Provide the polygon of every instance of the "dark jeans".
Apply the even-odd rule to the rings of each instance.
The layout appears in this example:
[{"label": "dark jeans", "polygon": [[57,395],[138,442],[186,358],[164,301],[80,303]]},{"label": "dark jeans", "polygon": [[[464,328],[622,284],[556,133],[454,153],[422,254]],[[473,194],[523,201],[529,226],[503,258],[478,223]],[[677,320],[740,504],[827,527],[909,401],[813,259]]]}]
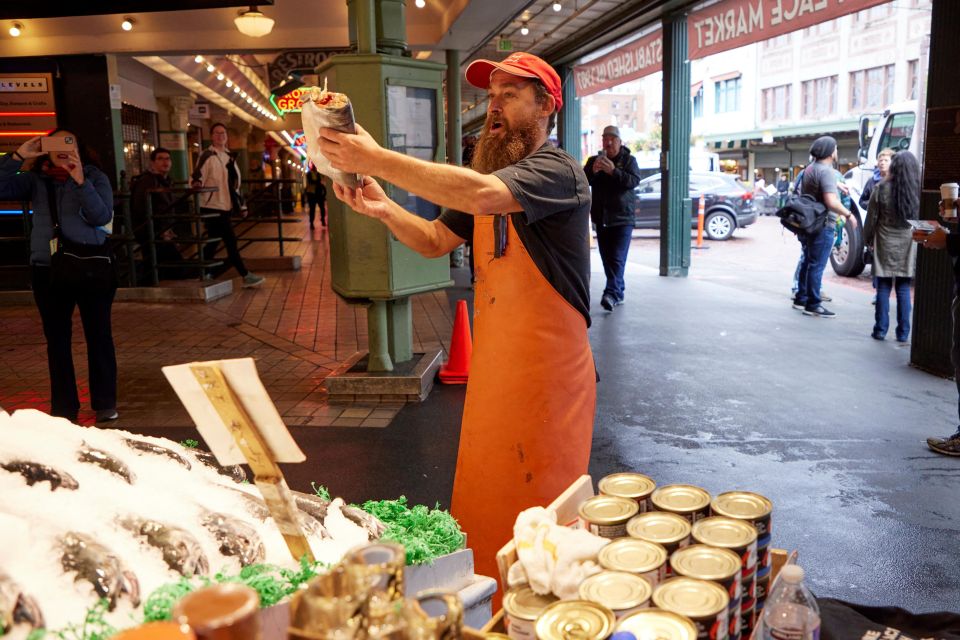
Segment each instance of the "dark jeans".
[{"label": "dark jeans", "polygon": [[877,297],[875,311],[875,324],[873,330],[874,334],[885,336],[889,327],[889,300],[891,289],[895,287],[897,303],[897,320],[896,337],[898,341],[906,342],[910,333],[911,314],[912,310],[911,301],[911,278],[901,277],[877,277]]},{"label": "dark jeans", "polygon": [[[205,225],[208,236],[221,238],[227,251],[228,263],[236,269],[241,277],[246,276],[248,272],[241,257],[233,227],[230,212],[206,208],[201,208],[201,214],[216,213],[218,217],[204,220]],[[204,246],[203,255],[205,260],[213,260],[219,247],[219,243],[209,243]],[[221,269],[221,273],[227,269]]]},{"label": "dark jeans", "polygon": [[800,267],[798,282],[798,289],[795,300],[799,304],[803,304],[807,310],[814,310],[821,305],[820,292],[823,273],[832,250],[835,234],[835,225],[827,223],[821,233],[808,237],[801,237],[801,242],[803,246],[803,261]]},{"label": "dark jeans", "polygon": [[47,345],[48,366],[51,384],[51,414],[76,421],[80,406],[72,353],[72,320],[74,309],[78,306],[86,341],[91,404],[94,411],[116,408],[117,382],[117,366],[111,326],[111,308],[117,288],[87,291],[50,286],[50,267],[34,265],[32,269],[32,286],[34,298],[40,314]]},{"label": "dark jeans", "polygon": [[597,240],[606,278],[606,284],[603,294],[612,296],[616,301],[623,301],[625,285],[623,277],[632,235],[633,228],[632,225],[609,227],[597,226]]},{"label": "dark jeans", "polygon": [[309,205],[309,221],[311,228],[314,226],[315,215],[315,211],[318,205],[320,209],[320,217],[321,225],[326,226],[326,213],[325,198],[320,198],[315,194],[308,193],[307,197]]},{"label": "dark jeans", "polygon": [[[952,317],[953,321],[952,338],[951,359],[955,372],[955,380],[958,391],[958,416],[960,416],[960,298],[954,297],[952,304]],[[960,422],[958,424],[956,436],[960,436]]]}]

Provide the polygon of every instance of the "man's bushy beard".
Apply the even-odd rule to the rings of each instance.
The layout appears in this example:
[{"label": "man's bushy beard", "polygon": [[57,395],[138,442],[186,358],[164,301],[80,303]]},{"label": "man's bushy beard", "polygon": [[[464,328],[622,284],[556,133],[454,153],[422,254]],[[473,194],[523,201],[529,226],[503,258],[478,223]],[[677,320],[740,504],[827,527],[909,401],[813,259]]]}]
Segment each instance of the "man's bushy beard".
[{"label": "man's bushy beard", "polygon": [[504,122],[505,134],[501,137],[493,136],[490,131],[491,122],[489,117],[476,145],[470,166],[475,170],[481,173],[488,174],[516,163],[535,151],[542,129],[542,125],[535,117],[512,126]]}]

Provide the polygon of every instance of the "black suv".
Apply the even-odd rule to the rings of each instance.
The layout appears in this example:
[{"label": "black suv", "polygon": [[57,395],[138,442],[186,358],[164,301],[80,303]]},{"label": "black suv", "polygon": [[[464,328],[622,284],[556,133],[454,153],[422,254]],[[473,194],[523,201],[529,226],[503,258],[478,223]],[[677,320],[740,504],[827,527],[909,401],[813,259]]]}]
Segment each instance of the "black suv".
[{"label": "black suv", "polygon": [[[704,230],[707,237],[713,240],[725,240],[731,237],[737,228],[745,227],[756,222],[758,214],[753,198],[753,192],[748,189],[734,176],[718,172],[691,172],[689,176],[689,196],[692,201],[692,227],[696,229],[700,194],[705,195],[705,215]],[[635,228],[660,228],[660,212],[661,174],[657,173],[641,181],[635,191],[637,202],[635,210]]]}]

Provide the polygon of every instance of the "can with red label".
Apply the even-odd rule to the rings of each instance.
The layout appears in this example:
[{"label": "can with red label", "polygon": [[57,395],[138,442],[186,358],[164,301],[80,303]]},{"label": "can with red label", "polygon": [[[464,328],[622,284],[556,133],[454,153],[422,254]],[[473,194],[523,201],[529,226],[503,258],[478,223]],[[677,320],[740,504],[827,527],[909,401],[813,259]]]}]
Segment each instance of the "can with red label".
[{"label": "can with red label", "polygon": [[735,491],[719,494],[711,503],[711,514],[748,521],[754,525],[760,537],[771,534],[771,519],[773,507],[772,502],[760,494],[744,491]]},{"label": "can with red label", "polygon": [[675,577],[665,581],[654,590],[652,601],[657,608],[679,614],[688,618],[697,626],[697,640],[728,640],[729,630],[729,596],[726,589],[714,582],[683,577]]},{"label": "can with red label", "polygon": [[[649,513],[641,514],[630,520],[627,525],[627,532],[630,537],[658,544],[664,547],[669,555],[689,545],[691,526],[688,520],[676,514],[665,512],[654,511]],[[666,577],[672,577],[674,573],[669,563],[666,566]]]},{"label": "can with red label", "polygon": [[714,516],[702,520],[694,524],[692,528],[692,537],[696,542],[733,551],[741,558],[743,576],[747,576],[754,573],[757,565],[757,534],[756,529],[750,522],[719,516]]},{"label": "can with red label", "polygon": [[744,599],[741,603],[740,613],[741,623],[741,633],[743,637],[749,637],[753,630],[756,624],[756,600],[750,600]]},{"label": "can with red label", "polygon": [[691,545],[675,552],[670,558],[670,564],[673,568],[675,575],[716,582],[727,590],[730,601],[728,612],[729,636],[739,638],[740,632],[741,575],[740,558],[730,550],[702,545]]},{"label": "can with red label", "polygon": [[683,517],[693,524],[709,515],[710,505],[710,494],[705,490],[697,486],[679,484],[675,485],[669,485],[656,489],[651,496],[651,502],[654,510],[674,513]]},{"label": "can with red label", "polygon": [[614,541],[602,548],[598,555],[598,562],[605,570],[631,573],[644,577],[655,587],[666,577],[666,568],[668,557],[667,551],[660,545],[643,540],[631,538],[623,538]]},{"label": "can with red label", "polygon": [[599,495],[588,499],[582,503],[579,509],[579,516],[588,531],[599,536],[612,539],[626,537],[626,523],[639,513],[639,507],[636,501],[631,499],[613,496]]},{"label": "can with red label", "polygon": [[650,496],[656,488],[656,482],[645,475],[637,473],[615,473],[601,479],[598,484],[598,491],[602,495],[621,497],[635,500],[638,504],[640,514],[652,511]]}]

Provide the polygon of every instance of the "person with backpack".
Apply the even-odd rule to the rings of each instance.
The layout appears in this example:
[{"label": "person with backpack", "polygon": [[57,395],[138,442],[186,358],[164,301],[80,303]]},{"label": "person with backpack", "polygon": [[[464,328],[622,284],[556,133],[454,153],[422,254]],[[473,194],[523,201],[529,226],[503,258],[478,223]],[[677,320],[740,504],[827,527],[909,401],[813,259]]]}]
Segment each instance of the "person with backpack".
[{"label": "person with backpack", "polygon": [[799,188],[801,195],[809,196],[826,208],[827,214],[822,229],[797,235],[803,247],[803,262],[800,269],[797,292],[793,302],[793,308],[802,310],[805,315],[823,318],[832,318],[837,315],[823,306],[820,291],[822,276],[834,242],[838,217],[842,216],[852,229],[857,225],[856,218],[841,202],[834,164],[838,159],[836,140],[830,136],[822,136],[814,141],[810,148],[811,164],[804,169]]}]

